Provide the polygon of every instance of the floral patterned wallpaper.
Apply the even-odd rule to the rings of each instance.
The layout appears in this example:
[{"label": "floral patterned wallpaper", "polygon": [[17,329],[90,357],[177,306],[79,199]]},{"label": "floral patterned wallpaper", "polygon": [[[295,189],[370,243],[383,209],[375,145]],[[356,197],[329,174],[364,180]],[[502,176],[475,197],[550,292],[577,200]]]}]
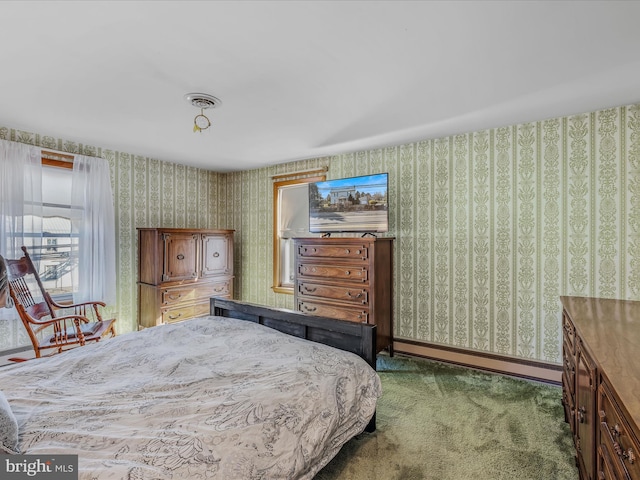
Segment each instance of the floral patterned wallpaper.
[{"label": "floral patterned wallpaper", "polygon": [[394,300],[396,337],[542,361],[556,364],[561,362],[561,295],[593,296],[640,300],[640,104],[429,140],[382,149],[351,153],[227,175],[226,190],[229,201],[226,223],[237,230],[240,256],[238,293],[243,300],[293,309],[293,297],[271,293],[272,211],[271,175],[329,165],[328,179],[389,171],[390,235],[394,237]]},{"label": "floral patterned wallpaper", "polygon": [[[116,204],[119,278],[117,311],[121,331],[136,329],[136,226],[235,228],[236,299],[293,309],[293,296],[272,292],[273,175],[328,165],[328,179],[382,172],[389,172],[390,230],[387,235],[394,237],[394,301],[396,337],[554,363],[561,362],[561,295],[593,296],[640,300],[640,104],[371,150],[281,164],[254,170],[221,174],[165,162],[0,127],[0,137],[60,150],[104,157],[110,161]],[[20,334],[0,322],[0,349],[14,343]]]}]

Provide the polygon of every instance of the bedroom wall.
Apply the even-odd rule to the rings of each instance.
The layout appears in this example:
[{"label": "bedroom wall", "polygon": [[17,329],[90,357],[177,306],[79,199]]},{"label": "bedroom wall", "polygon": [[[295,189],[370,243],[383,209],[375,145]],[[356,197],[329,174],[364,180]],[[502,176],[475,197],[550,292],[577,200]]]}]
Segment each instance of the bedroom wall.
[{"label": "bedroom wall", "polygon": [[593,296],[640,300],[640,104],[424,141],[394,147],[333,156],[226,175],[222,194],[229,199],[222,223],[237,230],[237,297],[252,302],[293,309],[293,297],[272,292],[272,175],[329,165],[328,179],[379,172],[390,172],[390,236],[395,236],[395,335],[399,338],[434,343],[558,364],[561,360],[560,295]]},{"label": "bedroom wall", "polygon": [[[396,337],[554,363],[560,363],[561,345],[559,294],[640,299],[640,104],[601,111],[378,149],[288,163],[256,170],[222,174],[159,161],[149,158],[0,126],[0,138],[32,144],[48,148],[105,157],[110,161],[115,198],[118,247],[118,302],[113,311],[118,315],[120,333],[136,328],[136,226],[236,228],[236,299],[292,309],[293,296],[272,293],[272,175],[329,165],[328,179],[387,171],[390,179],[390,236],[396,237],[394,284]],[[29,343],[19,325],[0,320],[0,351]]]},{"label": "bedroom wall", "polygon": [[[221,209],[226,208],[223,196],[218,194],[222,180],[221,175],[214,172],[180,165],[177,158],[176,163],[162,162],[151,158],[70,141],[40,134],[0,126],[0,138],[67,152],[106,158],[110,163],[111,179],[115,200],[117,251],[117,303],[110,312],[118,318],[117,331],[123,333],[137,329],[137,238],[136,227],[152,227],[225,228],[219,221]],[[20,322],[1,320],[6,313],[5,309],[0,309],[0,351],[31,344]]]}]

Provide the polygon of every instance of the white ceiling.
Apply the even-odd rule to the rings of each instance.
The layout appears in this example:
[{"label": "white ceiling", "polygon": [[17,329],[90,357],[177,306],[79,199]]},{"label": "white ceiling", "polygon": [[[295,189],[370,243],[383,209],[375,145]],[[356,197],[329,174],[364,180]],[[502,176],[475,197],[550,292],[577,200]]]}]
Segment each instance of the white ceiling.
[{"label": "white ceiling", "polygon": [[[0,125],[91,145],[219,171],[247,170],[273,164],[399,144],[640,102],[640,1],[255,1],[0,1]],[[223,101],[219,108],[204,110],[214,125],[205,133],[193,133],[193,118],[200,111],[183,98],[190,92],[208,93]]]}]

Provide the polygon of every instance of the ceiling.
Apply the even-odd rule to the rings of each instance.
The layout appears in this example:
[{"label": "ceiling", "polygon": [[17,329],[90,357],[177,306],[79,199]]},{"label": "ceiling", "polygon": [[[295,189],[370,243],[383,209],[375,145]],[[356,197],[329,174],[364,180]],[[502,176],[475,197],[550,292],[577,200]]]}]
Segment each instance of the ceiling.
[{"label": "ceiling", "polygon": [[[0,76],[0,125],[108,149],[224,172],[252,169],[284,162],[376,148],[640,102],[640,2],[636,1],[246,1],[0,1],[2,65]],[[206,93],[221,99],[221,107],[204,110],[213,127],[201,133],[193,132],[193,119],[201,111],[185,100],[185,93]]]}]

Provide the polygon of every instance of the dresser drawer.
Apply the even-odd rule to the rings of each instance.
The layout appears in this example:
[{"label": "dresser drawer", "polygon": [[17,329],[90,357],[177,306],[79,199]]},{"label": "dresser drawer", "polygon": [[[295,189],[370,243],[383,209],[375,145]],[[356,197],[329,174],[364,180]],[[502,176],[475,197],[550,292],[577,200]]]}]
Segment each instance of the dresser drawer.
[{"label": "dresser drawer", "polygon": [[207,301],[199,303],[188,305],[181,307],[170,308],[162,310],[162,323],[171,323],[185,320],[196,317],[207,315],[210,313],[210,303],[207,299]]},{"label": "dresser drawer", "polygon": [[562,319],[563,337],[565,345],[568,347],[568,351],[571,355],[575,355],[575,347],[576,349],[575,340],[575,329],[571,321],[567,315],[563,313]]},{"label": "dresser drawer", "polygon": [[230,280],[213,282],[166,288],[161,291],[161,304],[164,306],[170,306],[193,302],[199,299],[208,298],[214,296],[221,296],[229,294],[230,290]]},{"label": "dresser drawer", "polygon": [[346,265],[328,265],[317,263],[299,263],[297,274],[299,280],[303,280],[304,277],[308,277],[320,279],[326,279],[334,281],[345,281],[369,282],[369,274],[367,266]]},{"label": "dresser drawer", "polygon": [[563,351],[563,383],[569,390],[575,401],[576,376],[575,357],[568,352],[565,345]]},{"label": "dresser drawer", "polygon": [[598,480],[624,480],[624,478],[620,477],[616,474],[614,469],[607,449],[600,445],[598,449],[597,470]]},{"label": "dresser drawer", "polygon": [[227,280],[216,282],[209,283],[209,289],[207,297],[220,297],[229,296],[231,289],[231,279],[227,279]]},{"label": "dresser drawer", "polygon": [[303,243],[298,246],[297,253],[300,258],[329,258],[337,260],[368,261],[369,257],[369,250],[366,244],[328,244],[324,245],[316,244],[307,244]]},{"label": "dresser drawer", "polygon": [[575,419],[576,421],[575,412],[575,396],[572,391],[566,385],[568,381],[565,375],[565,372],[563,372],[562,377],[563,388],[562,389],[562,402],[564,407],[565,413],[565,417],[570,426],[571,432],[575,431]]},{"label": "dresser drawer", "polygon": [[192,285],[182,286],[162,289],[161,294],[161,304],[164,306],[169,306],[181,304],[188,302],[192,302],[200,298],[204,298],[211,295],[211,284],[196,284]]},{"label": "dresser drawer", "polygon": [[369,299],[369,289],[358,286],[354,287],[346,286],[337,286],[308,282],[299,282],[297,286],[299,297],[315,297],[328,298],[334,300],[342,301],[355,304],[368,305]]},{"label": "dresser drawer", "polygon": [[632,480],[640,480],[640,447],[626,421],[619,412],[612,395],[604,383],[599,388],[598,409],[600,424],[600,443],[603,449],[607,451],[611,459],[611,463],[620,478],[628,478]]},{"label": "dresser drawer", "polygon": [[364,323],[368,323],[369,314],[368,309],[360,308],[353,308],[336,306],[335,304],[326,304],[319,302],[315,302],[303,300],[298,300],[297,305],[297,309],[302,312],[313,315],[329,317],[353,322]]}]

